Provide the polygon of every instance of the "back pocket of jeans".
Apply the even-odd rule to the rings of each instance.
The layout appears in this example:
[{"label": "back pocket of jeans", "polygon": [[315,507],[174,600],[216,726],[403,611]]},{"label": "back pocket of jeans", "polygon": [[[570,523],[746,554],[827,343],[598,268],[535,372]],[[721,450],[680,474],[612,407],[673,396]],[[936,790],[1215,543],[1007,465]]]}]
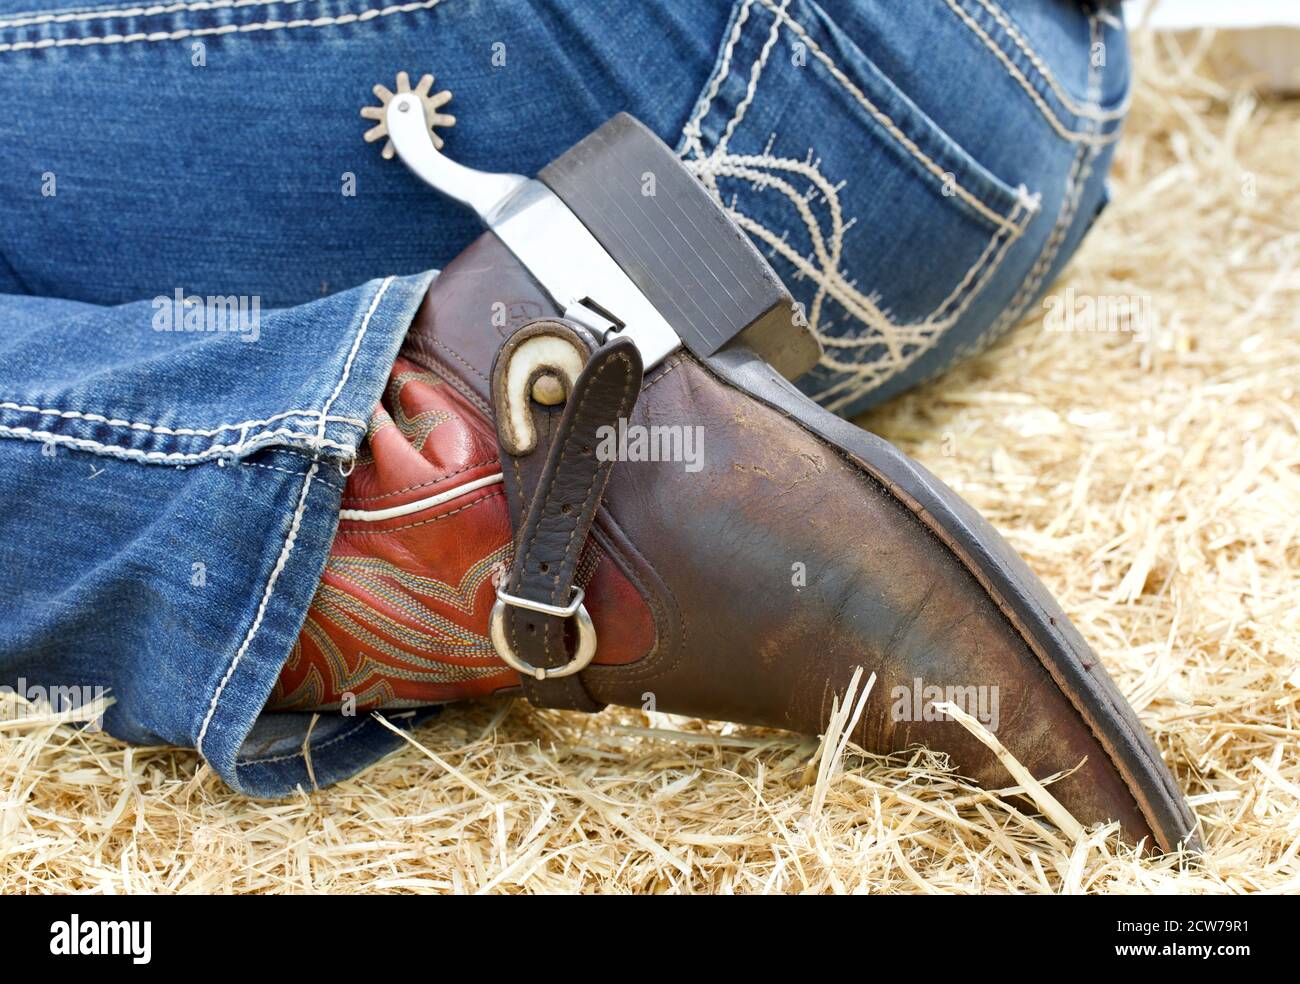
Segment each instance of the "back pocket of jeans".
[{"label": "back pocket of jeans", "polygon": [[769,258],[796,297],[826,350],[822,365],[803,384],[831,409],[846,405],[905,369],[930,350],[971,303],[1034,214],[1035,201],[1027,189],[1011,187],[978,163],[912,102],[810,0],[739,0],[723,38],[715,67],[685,127],[679,150],[686,164],[710,187]]}]

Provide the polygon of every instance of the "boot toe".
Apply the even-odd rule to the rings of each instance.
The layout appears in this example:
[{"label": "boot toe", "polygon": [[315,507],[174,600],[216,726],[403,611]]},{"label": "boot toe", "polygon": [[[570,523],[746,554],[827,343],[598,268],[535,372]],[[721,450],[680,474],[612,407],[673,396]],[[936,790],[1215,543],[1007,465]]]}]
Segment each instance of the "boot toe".
[{"label": "boot toe", "polygon": [[[616,521],[645,552],[662,577],[684,637],[660,648],[635,675],[633,700],[654,691],[660,709],[810,732],[823,731],[833,704],[859,666],[878,677],[853,738],[871,752],[892,752],[919,744],[947,754],[957,771],[992,789],[1016,782],[977,735],[933,706],[950,700],[982,723],[1037,780],[1057,777],[1049,791],[1082,825],[1117,820],[1126,840],[1169,851],[1195,844],[1193,817],[1149,737],[1099,661],[1025,564],[995,531],[946,486],[886,442],[812,405],[761,361],[708,366],[728,385],[720,386],[702,366],[688,359],[657,380],[658,392],[637,411],[651,422],[693,415],[711,440],[702,472],[686,477],[666,468],[617,471],[607,502]],[[597,670],[591,685],[609,702],[628,703],[627,681]]]}]

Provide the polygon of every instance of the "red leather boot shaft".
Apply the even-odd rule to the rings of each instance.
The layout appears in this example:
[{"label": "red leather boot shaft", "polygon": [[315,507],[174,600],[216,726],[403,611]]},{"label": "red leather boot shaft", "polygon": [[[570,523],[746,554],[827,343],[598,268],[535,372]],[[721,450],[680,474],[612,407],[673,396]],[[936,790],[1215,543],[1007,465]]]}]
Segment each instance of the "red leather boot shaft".
[{"label": "red leather boot shaft", "polygon": [[[477,697],[518,686],[518,675],[496,656],[487,629],[497,580],[511,562],[511,532],[494,430],[490,422],[439,376],[399,357],[346,486],[338,529],[319,589],[270,701],[271,710],[335,709],[354,699],[357,708],[416,706]],[[604,664],[628,663],[648,653],[654,645],[654,625],[644,602],[622,572],[592,544],[584,557],[588,606],[602,643],[597,659]]]}]

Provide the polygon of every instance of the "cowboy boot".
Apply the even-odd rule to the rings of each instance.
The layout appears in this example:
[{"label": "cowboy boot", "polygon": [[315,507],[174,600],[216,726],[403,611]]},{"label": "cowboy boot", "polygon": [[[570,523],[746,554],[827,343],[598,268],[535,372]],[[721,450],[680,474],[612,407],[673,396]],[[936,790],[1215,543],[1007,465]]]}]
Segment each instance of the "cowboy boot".
[{"label": "cowboy boot", "polygon": [[[1007,785],[1007,770],[979,735],[933,707],[938,699],[990,694],[998,710],[966,704],[1033,775],[1081,823],[1116,820],[1125,839],[1168,851],[1196,844],[1193,817],[1141,724],[1085,642],[1012,548],[958,496],[896,448],[809,402],[772,364],[796,373],[808,355],[777,277],[656,138],[624,116],[605,126],[542,172],[547,220],[521,233],[509,212],[437,277],[413,323],[361,461],[350,479],[326,576],[271,704],[283,707],[335,707],[349,697],[377,706],[412,706],[494,693],[522,693],[538,705],[588,711],[615,704],[697,716],[820,734],[859,667],[877,678],[851,736],[863,749],[884,754],[921,744],[946,754],[961,773],[992,787]],[[670,327],[672,339],[622,316],[631,302],[606,285],[608,259]],[[660,195],[640,203],[625,186],[648,167],[659,175]],[[567,223],[576,215],[605,255],[597,261]]]}]

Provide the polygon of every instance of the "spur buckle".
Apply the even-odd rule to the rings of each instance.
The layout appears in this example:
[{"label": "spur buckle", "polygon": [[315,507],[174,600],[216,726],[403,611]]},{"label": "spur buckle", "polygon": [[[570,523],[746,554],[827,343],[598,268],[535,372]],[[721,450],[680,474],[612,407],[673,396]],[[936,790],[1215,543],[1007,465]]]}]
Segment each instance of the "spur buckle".
[{"label": "spur buckle", "polygon": [[[501,587],[497,587],[497,599],[490,614],[489,635],[497,653],[507,665],[524,675],[540,681],[565,677],[580,672],[591,663],[597,649],[597,637],[594,624],[583,603],[585,592],[583,588],[574,585],[570,602],[564,606],[557,606],[510,594]],[[536,667],[519,657],[514,651],[507,637],[505,614],[508,606],[562,618],[575,618],[578,635],[576,651],[570,661],[558,667]]]}]

